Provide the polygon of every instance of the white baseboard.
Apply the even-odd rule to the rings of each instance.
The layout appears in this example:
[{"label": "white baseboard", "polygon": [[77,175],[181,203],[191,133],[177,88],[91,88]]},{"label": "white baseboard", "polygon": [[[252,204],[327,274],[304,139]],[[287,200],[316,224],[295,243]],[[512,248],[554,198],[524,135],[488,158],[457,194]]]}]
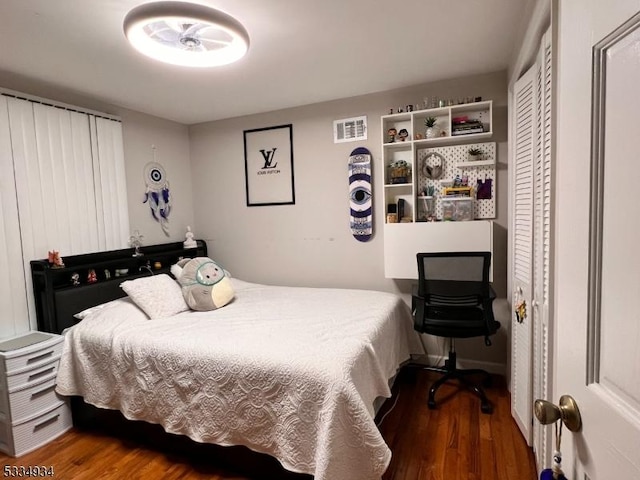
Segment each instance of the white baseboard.
[{"label": "white baseboard", "polygon": [[[501,363],[482,361],[462,358],[458,357],[457,360],[458,368],[465,369],[472,369],[476,368],[485,370],[490,373],[505,376],[506,372],[506,365]],[[416,364],[444,366],[445,357],[434,355],[422,355],[420,356],[414,356],[412,361]]]}]

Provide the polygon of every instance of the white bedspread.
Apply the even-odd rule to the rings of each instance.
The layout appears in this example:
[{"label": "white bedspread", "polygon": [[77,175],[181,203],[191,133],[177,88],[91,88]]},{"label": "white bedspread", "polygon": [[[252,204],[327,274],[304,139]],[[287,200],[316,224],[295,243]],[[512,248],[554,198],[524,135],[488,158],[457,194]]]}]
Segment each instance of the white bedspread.
[{"label": "white bedspread", "polygon": [[409,309],[399,297],[388,293],[358,290],[273,287],[233,280],[237,298],[230,305],[212,312],[186,312],[170,318],[150,320],[127,298],[115,301],[86,318],[67,333],[57,380],[57,391],[63,395],[79,395],[94,406],[119,410],[128,418],[161,424],[167,432],[186,435],[197,441],[226,445],[242,445],[276,457],[288,470],[315,475],[316,480],[378,480],[389,464],[391,453],[373,421],[375,397],[390,396],[388,381],[411,353],[423,353],[414,330]]}]

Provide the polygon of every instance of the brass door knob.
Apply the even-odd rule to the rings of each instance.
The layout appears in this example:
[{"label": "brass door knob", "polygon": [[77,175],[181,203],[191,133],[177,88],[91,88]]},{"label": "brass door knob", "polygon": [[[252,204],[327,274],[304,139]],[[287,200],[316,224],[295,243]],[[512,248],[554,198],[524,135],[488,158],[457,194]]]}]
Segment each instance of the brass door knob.
[{"label": "brass door knob", "polygon": [[539,422],[544,425],[551,424],[561,420],[568,429],[573,432],[578,432],[581,428],[581,416],[577,405],[574,399],[569,395],[564,395],[560,397],[559,406],[545,400],[539,399],[535,400],[534,405],[534,413]]}]

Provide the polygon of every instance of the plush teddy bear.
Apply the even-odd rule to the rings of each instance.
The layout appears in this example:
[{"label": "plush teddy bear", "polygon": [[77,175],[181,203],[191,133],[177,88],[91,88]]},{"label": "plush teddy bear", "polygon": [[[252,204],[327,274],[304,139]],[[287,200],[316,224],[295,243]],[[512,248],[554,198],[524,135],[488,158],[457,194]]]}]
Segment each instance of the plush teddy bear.
[{"label": "plush teddy bear", "polygon": [[234,292],[232,284],[225,270],[208,257],[195,257],[181,260],[171,267],[171,272],[181,286],[184,299],[191,310],[204,311],[213,310],[227,305],[234,297]]}]

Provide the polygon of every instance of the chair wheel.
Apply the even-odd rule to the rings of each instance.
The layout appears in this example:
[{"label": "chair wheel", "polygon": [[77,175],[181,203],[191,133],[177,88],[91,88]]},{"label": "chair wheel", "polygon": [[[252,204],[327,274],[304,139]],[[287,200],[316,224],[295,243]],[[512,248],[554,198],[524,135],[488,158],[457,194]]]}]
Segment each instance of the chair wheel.
[{"label": "chair wheel", "polygon": [[491,404],[487,403],[482,403],[481,405],[481,409],[482,413],[487,414],[492,414],[493,412],[493,408]]},{"label": "chair wheel", "polygon": [[432,410],[436,408],[436,404],[435,400],[433,400],[429,399],[427,403],[429,408],[430,409]]}]

